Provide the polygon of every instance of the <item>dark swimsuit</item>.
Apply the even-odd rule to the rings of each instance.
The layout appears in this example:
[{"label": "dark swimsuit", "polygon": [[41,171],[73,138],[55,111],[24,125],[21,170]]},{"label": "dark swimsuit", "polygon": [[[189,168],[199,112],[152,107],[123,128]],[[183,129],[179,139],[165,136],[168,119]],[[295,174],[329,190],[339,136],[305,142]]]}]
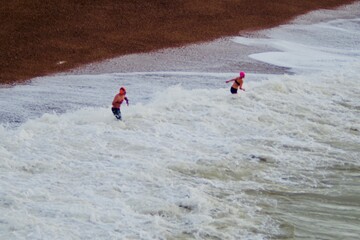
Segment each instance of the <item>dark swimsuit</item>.
[{"label": "dark swimsuit", "polygon": [[[230,90],[231,93],[233,94],[237,94],[237,90],[239,89],[231,87]],[[239,84],[237,80],[235,80],[235,83],[240,86],[240,82]]]},{"label": "dark swimsuit", "polygon": [[120,108],[113,108],[111,109],[115,117],[119,120],[121,120],[122,119],[121,114]]}]

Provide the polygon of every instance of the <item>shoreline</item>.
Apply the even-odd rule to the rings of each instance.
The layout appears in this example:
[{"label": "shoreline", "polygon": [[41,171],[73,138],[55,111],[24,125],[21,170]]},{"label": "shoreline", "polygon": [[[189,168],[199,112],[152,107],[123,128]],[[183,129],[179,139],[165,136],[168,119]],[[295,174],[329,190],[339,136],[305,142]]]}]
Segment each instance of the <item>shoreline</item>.
[{"label": "shoreline", "polygon": [[[201,43],[205,46],[211,45],[210,41],[220,42],[219,38],[225,38],[243,33],[248,33],[273,27],[283,24],[302,14],[319,9],[332,9],[355,2],[354,0],[338,0],[304,1],[300,4],[296,1],[292,0],[269,3],[263,0],[251,1],[232,0],[225,3],[220,3],[216,1],[183,1],[179,3],[166,3],[154,0],[150,3],[139,2],[123,3],[114,0],[110,0],[105,3],[95,1],[92,5],[73,4],[71,0],[60,3],[41,3],[31,0],[25,4],[6,3],[2,7],[4,27],[1,31],[1,49],[2,55],[0,65],[0,84],[16,84],[25,82],[34,78],[68,71],[73,72],[79,68],[100,63],[131,54],[148,53],[149,59],[158,51],[173,51],[170,49],[191,49],[193,45]],[[251,66],[255,62],[245,62]],[[136,59],[135,64],[142,60]],[[190,54],[184,50],[185,55]],[[238,14],[243,12],[247,14]]]},{"label": "shoreline", "polygon": [[[246,69],[247,72],[263,74],[262,73],[272,74],[291,73],[290,69],[273,65],[255,60],[249,57],[250,54],[265,52],[273,49],[269,47],[261,46],[245,46],[232,41],[232,38],[228,37],[204,43],[193,44],[177,48],[167,48],[152,52],[126,55],[94,63],[87,64],[70,70],[65,72],[52,74],[56,76],[71,75],[96,75],[100,74],[124,72],[160,72],[164,71],[179,72],[236,72],[240,69]],[[222,61],[217,60],[222,59]]]}]

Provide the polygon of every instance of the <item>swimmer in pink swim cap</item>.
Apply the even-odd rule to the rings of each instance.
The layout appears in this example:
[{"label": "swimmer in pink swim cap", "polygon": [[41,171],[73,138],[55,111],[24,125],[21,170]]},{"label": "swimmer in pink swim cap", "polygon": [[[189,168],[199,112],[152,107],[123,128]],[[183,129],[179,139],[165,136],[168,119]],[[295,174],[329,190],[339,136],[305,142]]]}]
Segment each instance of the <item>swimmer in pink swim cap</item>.
[{"label": "swimmer in pink swim cap", "polygon": [[231,87],[230,90],[231,93],[233,94],[237,94],[237,90],[240,89],[244,91],[246,90],[243,87],[242,89],[243,81],[244,77],[245,79],[245,72],[241,71],[239,77],[233,78],[235,79],[227,80],[226,83],[233,82],[234,82]]}]

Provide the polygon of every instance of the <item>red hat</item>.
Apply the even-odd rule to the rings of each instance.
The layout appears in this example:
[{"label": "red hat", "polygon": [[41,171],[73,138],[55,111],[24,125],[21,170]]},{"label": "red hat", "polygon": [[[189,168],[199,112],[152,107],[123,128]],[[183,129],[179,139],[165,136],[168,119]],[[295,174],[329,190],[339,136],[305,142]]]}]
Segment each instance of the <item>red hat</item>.
[{"label": "red hat", "polygon": [[119,91],[123,90],[124,92],[124,94],[126,94],[126,90],[125,87],[121,87]]}]

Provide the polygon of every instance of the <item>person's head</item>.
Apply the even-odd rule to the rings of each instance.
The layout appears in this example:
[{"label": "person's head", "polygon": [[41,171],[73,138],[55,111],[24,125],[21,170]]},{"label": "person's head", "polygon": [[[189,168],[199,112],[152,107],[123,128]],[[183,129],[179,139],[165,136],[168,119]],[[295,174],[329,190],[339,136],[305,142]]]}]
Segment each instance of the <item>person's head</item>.
[{"label": "person's head", "polygon": [[245,72],[241,71],[240,74],[240,78],[245,78]]},{"label": "person's head", "polygon": [[119,91],[120,95],[126,95],[126,89],[123,87],[121,87]]}]

